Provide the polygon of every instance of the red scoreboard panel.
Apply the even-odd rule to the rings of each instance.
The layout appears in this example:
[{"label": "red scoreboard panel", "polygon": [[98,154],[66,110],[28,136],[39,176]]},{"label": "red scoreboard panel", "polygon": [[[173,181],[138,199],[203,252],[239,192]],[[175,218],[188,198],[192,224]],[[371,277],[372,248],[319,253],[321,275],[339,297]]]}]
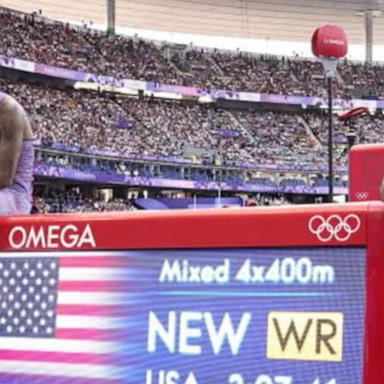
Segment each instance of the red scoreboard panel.
[{"label": "red scoreboard panel", "polygon": [[121,214],[47,215],[42,216],[2,218],[0,224],[0,383],[152,384],[382,384],[384,380],[384,307],[382,303],[384,292],[384,205],[380,203],[351,203],[346,205],[333,205],[166,212],[144,212]]},{"label": "red scoreboard panel", "polygon": [[349,161],[349,197],[350,201],[367,201],[380,200],[380,187],[381,181],[384,175],[384,144],[371,144],[369,145],[358,145],[353,147],[350,152]]}]

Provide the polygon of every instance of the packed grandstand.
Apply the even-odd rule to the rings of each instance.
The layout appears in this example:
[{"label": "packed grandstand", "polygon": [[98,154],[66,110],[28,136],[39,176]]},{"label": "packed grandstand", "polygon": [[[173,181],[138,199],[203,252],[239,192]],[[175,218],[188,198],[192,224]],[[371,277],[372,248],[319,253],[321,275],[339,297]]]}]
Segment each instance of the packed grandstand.
[{"label": "packed grandstand", "polygon": [[[0,13],[1,90],[14,96],[27,109],[37,136],[36,165],[35,212],[126,210],[136,209],[135,199],[142,197],[175,196],[216,196],[218,190],[222,195],[256,199],[261,204],[277,204],[302,201],[314,201],[326,194],[327,178],[327,162],[324,72],[320,62],[296,57],[279,57],[213,50],[162,43],[124,36],[109,36],[102,32],[49,20],[36,15],[20,14],[3,9]],[[354,100],[366,101],[370,112],[347,124],[335,119],[335,185],[339,194],[346,194],[348,151],[352,143],[374,143],[383,140],[383,116],[377,102],[383,97],[384,67],[343,61],[338,67],[334,91],[341,105],[354,106]],[[76,81],[74,73],[102,75],[102,81]],[[133,92],[124,92],[116,80],[110,84],[107,79],[131,79]],[[145,83],[152,84],[151,92],[140,86]],[[190,95],[182,94],[185,89],[190,89]],[[38,66],[46,71],[31,70]],[[237,95],[245,93],[249,96],[242,98]]]}]

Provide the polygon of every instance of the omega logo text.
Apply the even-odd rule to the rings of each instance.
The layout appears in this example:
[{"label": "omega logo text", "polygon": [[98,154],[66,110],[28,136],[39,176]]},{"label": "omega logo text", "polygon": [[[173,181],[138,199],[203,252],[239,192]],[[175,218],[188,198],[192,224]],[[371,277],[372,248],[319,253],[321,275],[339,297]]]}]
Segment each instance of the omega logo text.
[{"label": "omega logo text", "polygon": [[17,226],[11,229],[8,237],[8,241],[11,248],[17,249],[28,248],[80,248],[84,246],[88,246],[95,248],[96,244],[92,230],[88,223],[83,230],[72,224],[64,226],[57,225],[39,226],[32,226],[28,229],[21,226]]}]

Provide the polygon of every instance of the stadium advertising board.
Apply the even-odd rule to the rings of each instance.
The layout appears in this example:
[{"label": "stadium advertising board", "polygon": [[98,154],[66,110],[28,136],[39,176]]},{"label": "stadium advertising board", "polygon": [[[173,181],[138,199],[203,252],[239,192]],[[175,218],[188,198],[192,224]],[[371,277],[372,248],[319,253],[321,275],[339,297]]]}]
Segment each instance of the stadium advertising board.
[{"label": "stadium advertising board", "polygon": [[[279,95],[251,92],[246,92],[215,89],[211,90],[193,87],[172,85],[172,84],[156,83],[152,81],[147,81],[128,79],[121,79],[110,76],[106,76],[99,74],[78,71],[25,60],[21,60],[17,58],[0,55],[0,67],[16,69],[31,73],[77,81],[134,90],[144,90],[158,92],[166,92],[181,95],[188,97],[196,97],[208,95],[215,99],[249,102],[253,102],[272,103],[294,105],[302,105],[319,107],[327,104],[327,100],[323,98],[318,97]],[[357,107],[366,107],[373,110],[384,108],[384,101],[380,100],[371,100],[359,99],[347,100],[335,98],[333,106],[345,109]]]},{"label": "stadium advertising board", "polygon": [[83,215],[76,220],[76,215],[0,220],[0,278],[2,282],[0,305],[0,335],[4,346],[0,351],[0,382],[56,383],[239,384],[379,384],[383,368],[380,362],[383,310],[376,305],[383,286],[378,268],[374,275],[370,272],[383,248],[377,241],[384,210],[382,205],[352,205],[317,207],[215,211],[113,215]]}]

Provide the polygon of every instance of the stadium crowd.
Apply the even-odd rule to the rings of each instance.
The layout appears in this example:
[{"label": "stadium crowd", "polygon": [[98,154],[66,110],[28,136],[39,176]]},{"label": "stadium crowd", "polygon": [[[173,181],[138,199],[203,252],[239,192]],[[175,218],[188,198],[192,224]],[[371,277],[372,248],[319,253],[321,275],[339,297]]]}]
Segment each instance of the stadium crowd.
[{"label": "stadium crowd", "polygon": [[[88,151],[102,151],[120,157],[121,161],[109,164],[97,161],[78,163],[65,154],[44,159],[44,164],[80,169],[92,169],[129,176],[153,176],[153,170],[133,168],[123,159],[127,156],[153,156],[163,158],[183,158],[202,159],[209,164],[238,165],[242,163],[325,166],[327,134],[326,120],[322,111],[302,112],[271,112],[254,109],[232,109],[190,102],[160,101],[153,98],[131,98],[116,94],[74,89],[63,82],[59,88],[40,81],[32,83],[1,76],[0,83],[2,91],[11,94],[25,107],[31,118],[34,129],[43,148],[61,145]],[[274,94],[324,96],[324,78],[321,63],[309,60],[253,55],[240,52],[207,51],[191,47],[184,47],[182,52],[176,51],[174,46],[120,36],[107,36],[103,33],[43,19],[34,15],[19,16],[0,9],[0,24],[4,36],[0,43],[0,53],[4,55],[67,68],[123,78],[149,80],[171,84],[245,91],[254,91]],[[383,97],[384,67],[344,62],[339,65],[335,93],[337,97]],[[384,140],[382,114],[360,116],[349,127],[335,119],[335,165],[345,166],[347,161],[348,140],[345,134],[350,131],[356,136],[356,142],[372,143]],[[131,202],[118,199],[108,201],[63,194],[35,199],[36,212],[74,212],[133,209]],[[264,185],[310,186],[327,184],[326,179],[307,180],[302,179],[286,180],[282,177],[264,179]],[[233,182],[260,182],[254,176],[227,171],[222,181]],[[187,177],[203,181],[217,180],[215,172],[193,170]],[[167,178],[187,178],[178,171],[170,169],[163,171],[158,170],[155,176]],[[286,201],[276,196],[276,204]],[[345,184],[343,180],[337,180],[341,186]]]},{"label": "stadium crowd", "polygon": [[91,198],[87,198],[78,193],[71,192],[63,192],[59,193],[53,191],[49,197],[35,196],[33,202],[32,213],[69,213],[92,212],[126,211],[134,210],[132,203],[126,199],[115,199],[107,200],[93,197]]},{"label": "stadium crowd", "polygon": [[[300,165],[326,165],[326,120],[321,113],[309,113],[305,114],[281,112],[263,112],[252,110],[238,111],[197,104],[154,100],[150,98],[141,100],[102,93],[69,89],[56,89],[41,85],[34,85],[23,82],[0,78],[0,85],[3,91],[12,95],[25,106],[31,118],[35,130],[43,145],[61,144],[82,149],[96,149],[114,153],[119,156],[134,155],[147,155],[165,157],[191,157],[191,153],[201,157],[206,157],[212,160],[217,157],[230,162],[251,162],[267,164],[295,164],[299,161]],[[356,119],[353,129],[359,142],[373,143],[383,140],[382,122],[383,118],[381,114],[375,117],[365,116]],[[346,165],[346,131],[350,129],[335,119],[335,137],[338,144],[336,155],[337,165]]]},{"label": "stadium crowd", "polygon": [[[103,212],[132,211],[136,210],[134,203],[134,199],[113,199],[109,200],[99,197],[94,197],[88,198],[77,192],[72,191],[64,192],[56,192],[52,191],[47,197],[38,196],[34,197],[32,212],[33,214],[50,213],[73,213],[96,212]],[[245,203],[245,205],[252,206],[276,206],[290,204],[290,201],[280,194],[275,194],[271,196],[267,196],[258,194],[248,199],[249,204]]]},{"label": "stadium crowd", "polygon": [[[260,56],[240,52],[206,51],[197,48],[186,46],[182,55],[173,53],[174,49],[170,44],[159,44],[149,41],[121,36],[107,36],[103,33],[91,29],[74,27],[67,24],[52,22],[34,15],[19,16],[2,9],[0,13],[0,25],[3,37],[0,42],[0,52],[4,55],[67,68],[123,78],[149,80],[171,84],[190,85],[199,87],[261,92],[290,95],[324,96],[324,82],[323,69],[318,62],[296,58]],[[338,85],[334,88],[337,96],[349,98],[356,92],[362,96],[383,97],[383,67],[344,62],[339,67]]]},{"label": "stadium crowd", "polygon": [[165,156],[183,156],[183,146],[197,147],[201,150],[208,151],[213,145],[222,132],[233,127],[231,119],[224,110],[216,110],[194,104],[185,104],[155,101],[151,99],[141,100],[130,99],[92,92],[67,89],[63,90],[0,79],[0,85],[3,91],[12,95],[24,105],[29,113],[38,137],[46,145],[57,143],[83,148],[94,148],[106,151],[111,151],[121,155],[130,154]]}]

